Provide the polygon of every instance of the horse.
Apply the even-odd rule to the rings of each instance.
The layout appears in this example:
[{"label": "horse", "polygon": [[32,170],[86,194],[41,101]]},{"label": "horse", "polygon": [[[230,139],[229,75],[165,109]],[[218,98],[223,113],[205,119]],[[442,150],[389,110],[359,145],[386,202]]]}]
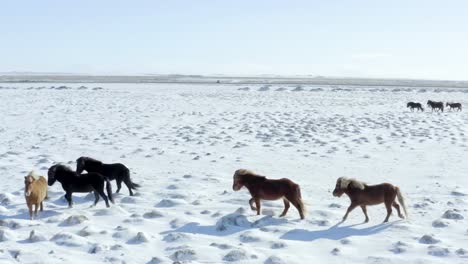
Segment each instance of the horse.
[{"label": "horse", "polygon": [[124,165],[120,163],[110,164],[105,164],[102,162],[92,158],[88,157],[81,157],[76,160],[77,164],[77,168],[76,170],[78,174],[85,170],[88,172],[94,172],[99,173],[104,176],[111,180],[116,180],[117,186],[117,193],[119,193],[121,186],[122,180],[129,189],[130,196],[133,196],[133,192],[132,189],[136,189],[141,186],[133,182],[130,177],[130,172],[128,168]]},{"label": "horse", "polygon": [[444,105],[443,102],[436,102],[429,100],[427,101],[427,105],[431,107],[431,108],[433,112],[435,108],[437,110],[435,111],[441,110],[443,113],[444,109]]},{"label": "horse", "polygon": [[424,110],[421,104],[420,103],[408,102],[407,104],[407,108],[410,108],[412,112],[413,110],[414,112],[415,107],[416,108],[418,112],[420,109],[423,113]]},{"label": "horse", "polygon": [[[235,171],[233,178],[233,190],[238,191],[244,186],[248,189],[252,197],[249,201],[250,208],[258,213],[256,214],[260,216],[261,205],[260,200],[277,200],[282,198],[285,206],[284,210],[280,216],[281,217],[285,216],[289,208],[291,203],[295,206],[299,213],[301,219],[304,219],[305,211],[305,207],[301,197],[300,186],[287,178],[277,179],[267,179],[266,177],[258,175],[248,170],[240,169]],[[255,207],[253,204],[255,201]]]},{"label": "horse", "polygon": [[457,111],[461,111],[462,109],[462,107],[461,103],[448,103],[447,101],[446,106],[451,108],[450,109],[450,110],[455,109],[457,109]]},{"label": "horse", "polygon": [[[41,213],[43,210],[43,202],[47,195],[47,180],[42,176],[37,176],[32,170],[28,175],[24,177],[25,189],[24,194],[27,205],[29,211],[30,219],[33,220],[33,218],[38,216],[38,211],[39,205]],[[35,206],[34,213],[33,212],[33,206]]]},{"label": "horse", "polygon": [[[77,192],[84,193],[93,191],[95,196],[94,207],[99,200],[99,195],[103,198],[105,202],[107,207],[109,207],[109,200],[114,203],[112,196],[111,184],[107,178],[98,173],[91,172],[87,174],[78,174],[74,171],[68,167],[64,165],[58,164],[50,167],[48,171],[48,185],[51,186],[57,181],[61,183],[62,187],[66,191],[65,197],[68,202],[69,208],[71,208],[73,203],[72,198],[72,193]],[[107,196],[105,195],[104,190],[104,185],[106,185],[107,192]]]},{"label": "horse", "polygon": [[[335,188],[332,195],[339,198],[343,193],[347,194],[351,201],[346,213],[343,218],[343,222],[346,220],[349,213],[358,206],[360,206],[365,216],[366,224],[369,220],[366,205],[375,205],[385,203],[387,211],[387,215],[384,222],[388,222],[390,216],[392,212],[392,205],[396,209],[400,218],[404,219],[405,218],[400,212],[400,204],[403,208],[404,213],[407,219],[408,217],[406,206],[402,195],[399,188],[389,183],[384,183],[376,185],[368,185],[362,182],[344,177],[341,177],[337,179]],[[395,198],[398,198],[399,205],[395,202]]]}]

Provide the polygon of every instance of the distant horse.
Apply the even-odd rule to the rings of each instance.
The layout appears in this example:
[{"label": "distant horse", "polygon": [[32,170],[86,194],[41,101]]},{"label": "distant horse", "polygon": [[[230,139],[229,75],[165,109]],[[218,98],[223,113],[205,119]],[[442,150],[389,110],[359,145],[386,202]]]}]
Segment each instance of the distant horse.
[{"label": "distant horse", "polygon": [[[261,207],[260,200],[277,200],[283,198],[285,208],[280,217],[285,216],[290,206],[290,202],[296,207],[299,212],[301,219],[304,219],[305,211],[305,207],[301,197],[301,193],[299,185],[286,178],[278,179],[268,179],[264,176],[260,176],[248,170],[240,169],[235,171],[233,178],[233,190],[238,191],[244,186],[248,189],[252,197],[249,201],[249,204],[252,210],[257,211],[257,215],[260,215]],[[252,205],[255,201],[255,207]]]},{"label": "distant horse", "polygon": [[[347,194],[351,201],[351,204],[348,208],[346,213],[343,218],[343,223],[347,218],[348,215],[355,207],[360,206],[365,216],[365,220],[366,224],[369,220],[366,205],[375,205],[385,203],[387,211],[387,215],[384,222],[388,222],[390,216],[392,212],[392,205],[396,209],[400,218],[404,218],[400,210],[400,205],[402,206],[406,217],[408,217],[404,199],[398,187],[388,183],[384,183],[376,185],[368,185],[354,179],[350,179],[343,177],[337,179],[335,188],[332,195],[339,198],[343,193]],[[395,202],[395,198],[398,198],[399,205]]]},{"label": "distant horse", "polygon": [[[94,206],[99,200],[99,195],[103,198],[105,202],[107,207],[109,207],[109,201],[113,202],[112,194],[111,185],[108,179],[98,173],[78,174],[65,165],[54,165],[48,169],[48,185],[51,186],[57,181],[61,183],[62,187],[66,191],[65,197],[68,202],[70,208],[72,205],[72,192],[79,192],[84,193],[93,191],[95,196]],[[105,195],[104,190],[104,185],[106,185],[107,193],[108,196]]]},{"label": "distant horse", "polygon": [[[46,179],[42,176],[37,176],[32,170],[25,178],[24,182],[25,184],[25,189],[24,193],[26,201],[29,211],[30,218],[31,220],[38,215],[38,209],[40,205],[40,211],[43,211],[43,202],[47,195],[47,183]],[[35,206],[34,211],[34,215],[33,212],[33,206]]]},{"label": "distant horse", "polygon": [[434,108],[436,111],[441,110],[443,113],[444,109],[444,105],[443,102],[436,102],[429,100],[428,99],[427,104],[430,108],[431,106],[431,110],[434,111]]},{"label": "distant horse", "polygon": [[462,105],[459,103],[448,103],[447,101],[446,106],[451,107],[448,109],[452,110],[453,109],[457,109],[457,111],[461,111],[462,109]]},{"label": "distant horse", "polygon": [[129,189],[130,196],[133,196],[133,192],[132,189],[136,189],[141,186],[137,184],[132,182],[130,176],[130,172],[128,168],[124,165],[120,163],[110,164],[105,164],[95,159],[88,157],[81,157],[76,160],[77,164],[77,173],[81,173],[84,169],[88,172],[95,172],[100,174],[106,177],[110,180],[116,180],[117,184],[117,193],[119,193],[121,186],[122,180]]},{"label": "distant horse", "polygon": [[418,112],[419,110],[424,111],[424,109],[423,109],[421,104],[420,103],[408,102],[407,104],[407,108],[410,108],[412,112],[416,108]]}]

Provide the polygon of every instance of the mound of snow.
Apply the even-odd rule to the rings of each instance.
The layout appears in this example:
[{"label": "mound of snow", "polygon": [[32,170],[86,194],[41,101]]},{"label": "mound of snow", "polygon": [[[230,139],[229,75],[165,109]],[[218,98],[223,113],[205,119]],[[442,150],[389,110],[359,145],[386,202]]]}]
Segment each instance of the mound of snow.
[{"label": "mound of snow", "polygon": [[128,242],[131,243],[145,243],[149,241],[149,240],[146,234],[142,232],[138,232],[135,237],[134,237]]},{"label": "mound of snow", "polygon": [[81,236],[85,237],[97,234],[99,233],[99,231],[93,227],[89,226],[87,226],[85,227],[79,231],[78,230],[78,235]]},{"label": "mound of snow", "polygon": [[248,258],[246,253],[245,250],[239,249],[236,249],[232,250],[223,257],[223,259],[224,261],[233,262],[244,260],[245,260]]},{"label": "mound of snow", "polygon": [[173,261],[187,262],[190,261],[196,260],[196,253],[193,249],[187,248],[183,248],[174,252],[170,257]]},{"label": "mound of snow", "polygon": [[12,231],[5,229],[0,229],[0,242],[12,240],[14,240],[14,235]]},{"label": "mound of snow", "polygon": [[158,207],[172,207],[176,206],[180,204],[180,202],[175,201],[171,199],[163,199],[155,206]]},{"label": "mound of snow", "polygon": [[163,238],[163,241],[170,242],[180,242],[187,241],[189,238],[189,236],[183,233],[171,233],[167,235]]},{"label": "mound of snow", "polygon": [[65,226],[77,225],[89,220],[85,215],[74,215],[70,216],[62,222],[62,225]]},{"label": "mound of snow", "polygon": [[419,240],[420,243],[425,244],[435,244],[440,242],[440,240],[435,238],[433,235],[423,235]]},{"label": "mound of snow", "polygon": [[45,237],[45,236],[38,234],[37,235],[35,230],[32,230],[30,233],[28,240],[30,242],[35,243],[33,242],[38,242],[48,240]]},{"label": "mound of snow", "polygon": [[160,212],[156,210],[152,210],[152,211],[147,212],[143,214],[143,217],[146,218],[150,219],[163,217],[164,215]]},{"label": "mound of snow", "polygon": [[285,264],[290,263],[276,256],[271,256],[263,263],[268,264]]},{"label": "mound of snow", "polygon": [[409,245],[403,242],[399,241],[395,243],[394,243],[390,251],[396,254],[398,254],[406,252]]},{"label": "mound of snow", "polygon": [[448,256],[450,254],[450,250],[447,248],[436,246],[429,246],[428,249],[428,254],[433,256],[442,257]]},{"label": "mound of snow", "polygon": [[453,210],[447,210],[442,216],[442,218],[456,220],[461,220],[465,218],[461,215],[461,214],[456,211],[459,211],[455,209]]},{"label": "mound of snow", "polygon": [[73,234],[65,232],[61,232],[56,234],[49,240],[55,242],[57,245],[71,247],[76,247],[83,246],[85,243],[84,239]]},{"label": "mound of snow", "polygon": [[292,91],[296,92],[300,91],[304,91],[304,88],[303,87],[299,85],[300,86],[296,86]]},{"label": "mound of snow", "polygon": [[455,253],[460,256],[464,256],[468,255],[468,251],[462,248],[461,248],[457,250],[456,249]]},{"label": "mound of snow", "polygon": [[20,222],[13,220],[6,220],[0,219],[0,226],[7,227],[11,229],[17,229],[22,227],[23,226]]},{"label": "mound of snow", "polygon": [[13,203],[11,202],[15,200],[13,195],[8,193],[0,193],[0,205],[3,206],[8,206],[12,204]]},{"label": "mound of snow", "polygon": [[146,264],[159,264],[164,262],[160,259],[161,258],[156,257],[154,257]]},{"label": "mound of snow", "polygon": [[446,221],[440,219],[436,219],[438,220],[434,220],[432,223],[432,226],[437,228],[441,228],[449,226],[449,223]]},{"label": "mound of snow", "polygon": [[100,244],[94,244],[94,246],[93,244],[89,250],[89,253],[92,254],[96,254],[100,252],[107,251],[108,249],[108,247]]},{"label": "mound of snow", "polygon": [[257,90],[260,91],[269,91],[270,89],[270,85],[265,85],[261,87]]},{"label": "mound of snow", "polygon": [[232,227],[242,227],[247,228],[251,227],[251,224],[245,216],[241,214],[235,213],[234,213],[222,217],[216,224],[216,230],[219,231],[223,231],[227,230]]},{"label": "mound of snow", "polygon": [[261,241],[260,240],[260,238],[251,234],[251,232],[246,232],[242,234],[241,234],[239,238],[240,241],[244,243],[257,242]]},{"label": "mound of snow", "polygon": [[309,91],[314,92],[319,92],[324,90],[321,88],[313,88]]}]

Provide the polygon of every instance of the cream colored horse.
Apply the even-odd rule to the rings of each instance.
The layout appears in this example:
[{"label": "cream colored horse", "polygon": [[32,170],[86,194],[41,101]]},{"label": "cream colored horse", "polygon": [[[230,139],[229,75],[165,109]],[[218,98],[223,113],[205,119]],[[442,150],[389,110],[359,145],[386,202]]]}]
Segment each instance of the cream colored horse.
[{"label": "cream colored horse", "polygon": [[[24,194],[29,211],[30,218],[31,220],[38,215],[38,209],[40,205],[40,211],[43,211],[43,202],[47,195],[47,180],[42,176],[37,176],[32,170],[25,178],[25,190]],[[33,205],[35,206],[34,211],[34,215],[33,212]]]}]

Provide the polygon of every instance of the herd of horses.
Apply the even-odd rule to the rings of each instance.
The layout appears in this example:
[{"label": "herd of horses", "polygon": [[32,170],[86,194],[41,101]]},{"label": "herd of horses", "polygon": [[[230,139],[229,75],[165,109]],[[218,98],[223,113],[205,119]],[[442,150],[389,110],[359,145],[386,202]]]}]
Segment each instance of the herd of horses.
[{"label": "herd of horses", "polygon": [[[89,157],[81,157],[76,160],[77,166],[74,172],[70,167],[60,164],[53,165],[49,168],[47,181],[43,176],[39,176],[32,172],[25,176],[25,189],[24,193],[31,220],[37,217],[38,207],[43,212],[43,202],[47,196],[47,188],[58,181],[65,192],[65,198],[70,208],[73,206],[72,193],[83,193],[95,192],[94,207],[99,201],[101,196],[109,208],[109,202],[114,203],[110,181],[117,180],[117,194],[120,190],[122,181],[127,186],[130,196],[133,196],[133,191],[140,186],[131,180],[129,169],[121,163],[107,164]],[[249,191],[251,198],[248,202],[252,210],[256,211],[259,216],[261,212],[261,200],[277,200],[282,199],[284,203],[284,209],[280,217],[286,216],[291,204],[298,210],[301,219],[305,219],[306,209],[301,194],[300,186],[287,178],[277,179],[269,179],[244,168],[235,171],[233,178],[233,191],[239,191],[243,186]],[[339,198],[345,193],[352,201],[343,218],[343,223],[347,218],[349,213],[359,205],[365,216],[365,222],[370,221],[367,212],[367,206],[385,203],[387,213],[384,222],[388,222],[393,207],[396,209],[400,218],[405,218],[401,212],[400,205],[407,218],[407,212],[404,200],[399,188],[389,183],[384,183],[376,185],[368,185],[355,179],[349,179],[343,176],[337,179],[335,188],[332,195]],[[83,173],[86,169],[87,173]]]},{"label": "herd of horses", "polygon": [[[440,111],[442,112],[444,111],[444,104],[443,102],[439,102],[428,100],[427,102],[427,106],[431,108],[432,111],[436,111],[436,112]],[[415,108],[416,110],[417,111],[424,111],[424,108],[423,108],[421,103],[409,102],[407,104],[407,108],[410,108],[413,112]],[[449,110],[454,110],[461,111],[462,107],[461,103],[452,103],[446,102],[445,106],[449,108]]]},{"label": "herd of horses", "polygon": [[[306,211],[301,195],[300,186],[289,179],[285,178],[279,179],[268,179],[264,176],[258,175],[251,171],[243,169],[235,170],[233,178],[233,190],[238,192],[243,186],[247,188],[252,198],[248,201],[252,210],[256,211],[257,215],[260,215],[261,207],[260,200],[274,200],[283,199],[284,203],[284,209],[280,217],[285,216],[290,206],[290,202],[298,211],[301,219],[304,219]],[[339,177],[336,182],[335,188],[333,192],[333,196],[340,197],[345,194],[350,198],[351,202],[342,220],[344,222],[347,218],[350,212],[358,206],[360,206],[365,216],[365,222],[370,221],[367,212],[367,206],[375,205],[384,203],[387,210],[387,215],[383,222],[388,222],[389,218],[392,213],[392,206],[396,209],[399,217],[403,219],[408,217],[407,211],[404,199],[399,188],[389,183],[385,183],[374,185],[369,185],[355,179],[351,179],[344,177]],[[402,215],[400,206],[403,208],[404,216]]]},{"label": "herd of horses", "polygon": [[[25,178],[25,191],[24,193],[29,210],[30,217],[31,221],[37,214],[38,206],[42,212],[43,208],[43,202],[47,196],[47,186],[51,186],[58,181],[65,192],[65,198],[70,208],[73,206],[72,193],[85,193],[94,192],[95,199],[93,204],[96,205],[102,196],[108,208],[110,206],[109,202],[114,203],[110,181],[116,180],[117,184],[117,194],[120,190],[122,181],[127,186],[130,196],[133,196],[133,190],[137,189],[139,185],[133,182],[130,177],[130,171],[126,166],[120,163],[106,164],[100,161],[87,157],[81,157],[76,160],[77,164],[76,172],[62,164],[58,164],[51,166],[48,170],[48,174],[47,183],[43,176],[38,176],[32,171]],[[85,169],[87,174],[82,174]],[[35,209],[33,214],[33,204]],[[105,189],[108,195],[104,192]]]}]

